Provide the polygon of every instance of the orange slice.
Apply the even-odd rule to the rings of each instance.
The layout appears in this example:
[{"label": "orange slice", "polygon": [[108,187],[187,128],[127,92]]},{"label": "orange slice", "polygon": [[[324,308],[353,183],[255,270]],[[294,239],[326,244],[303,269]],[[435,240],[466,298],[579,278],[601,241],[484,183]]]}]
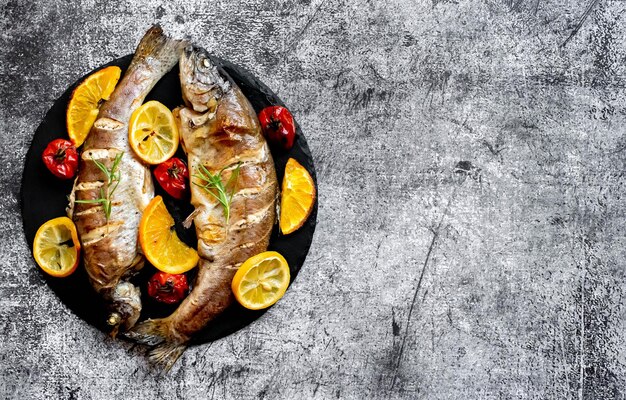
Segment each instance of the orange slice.
[{"label": "orange slice", "polygon": [[272,251],[266,251],[250,258],[243,263],[235,274],[232,282],[231,287],[236,299],[243,307],[253,310],[257,310],[266,308],[276,303],[284,294],[288,287],[290,280],[290,272],[288,264],[284,257],[279,253]]},{"label": "orange slice", "polygon": [[172,157],[176,151],[179,143],[179,132],[172,112],[164,105],[157,101],[149,101],[134,111],[131,117],[129,125],[129,141],[132,148],[139,158],[145,162],[153,165],[162,163]]},{"label": "orange slice", "polygon": [[165,205],[161,196],[155,196],[144,211],[140,222],[139,231],[139,240],[143,253],[153,266],[161,271],[172,274],[181,274],[195,267],[199,260],[196,250],[189,247],[179,239],[174,228],[175,224]]},{"label": "orange slice", "polygon": [[309,216],[312,210],[315,201],[316,193],[314,182],[312,178],[306,169],[294,159],[290,158],[286,165],[285,172],[282,185],[279,226],[282,233],[287,234],[294,232],[302,226]]},{"label": "orange slice", "polygon": [[68,103],[66,123],[69,137],[76,147],[82,145],[91,129],[98,115],[100,106],[102,102],[108,100],[121,76],[121,69],[116,66],[111,66],[102,69],[88,76],[79,86],[75,88]]},{"label": "orange slice", "polygon": [[58,217],[44,223],[38,230],[35,236],[33,247],[33,254],[37,263],[43,271],[52,276],[57,277],[66,277],[73,273],[79,264],[80,244],[75,225],[68,217]]}]

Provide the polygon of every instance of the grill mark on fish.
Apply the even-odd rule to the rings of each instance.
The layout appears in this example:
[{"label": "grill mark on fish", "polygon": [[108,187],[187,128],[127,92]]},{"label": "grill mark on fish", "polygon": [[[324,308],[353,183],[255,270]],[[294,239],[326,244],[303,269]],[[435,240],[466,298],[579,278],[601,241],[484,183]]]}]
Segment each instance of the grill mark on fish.
[{"label": "grill mark on fish", "polygon": [[117,149],[108,149],[104,148],[102,149],[92,149],[82,152],[81,159],[86,160],[94,160],[92,159],[101,160],[114,160],[115,158],[121,151]]},{"label": "grill mark on fish", "polygon": [[[75,216],[78,217],[90,214],[96,213],[103,210],[103,206],[101,204],[97,203],[88,203],[83,205],[88,206],[90,206],[89,207],[81,211],[75,213]],[[111,205],[114,206],[120,206],[124,203],[118,202],[112,202]]]},{"label": "grill mark on fish", "polygon": [[98,118],[94,123],[94,127],[98,128],[99,129],[112,131],[120,129],[124,127],[125,123],[109,117],[101,117],[103,118]]},{"label": "grill mark on fish", "polygon": [[237,192],[234,196],[235,197],[252,197],[259,194],[264,191],[268,189],[272,185],[266,185],[266,186],[258,188],[249,188],[243,189]]},{"label": "grill mark on fish", "polygon": [[83,211],[77,212],[73,214],[77,217],[79,217],[84,216],[89,214],[93,214],[102,211],[103,207],[100,205],[94,205],[94,206]]},{"label": "grill mark on fish", "polygon": [[122,227],[123,223],[122,221],[115,221],[95,228],[83,234],[81,238],[83,242],[83,246],[86,247],[93,246],[97,242],[109,236],[113,235]]},{"label": "grill mark on fish", "polygon": [[264,219],[274,206],[273,204],[268,204],[267,207],[258,212],[252,214],[248,214],[245,218],[238,221],[232,224],[231,230],[239,230],[264,221]]},{"label": "grill mark on fish", "polygon": [[[260,146],[259,148],[249,151],[244,154],[239,155],[235,155],[230,159],[230,163],[224,167],[219,170],[212,170],[211,164],[213,164],[209,162],[201,164],[206,168],[212,173],[216,173],[220,171],[220,170],[224,173],[231,172],[239,167],[239,168],[243,168],[250,167],[254,168],[258,166],[259,162],[263,162],[267,161],[267,155],[268,151],[264,146]],[[229,176],[225,176],[226,180]]]},{"label": "grill mark on fish", "polygon": [[94,181],[90,182],[82,182],[77,184],[74,188],[75,191],[82,191],[89,190],[98,189],[104,185],[104,181]]},{"label": "grill mark on fish", "polygon": [[234,251],[240,249],[244,249],[249,248],[255,245],[257,243],[253,242],[249,242],[237,246],[232,249]]},{"label": "grill mark on fish", "polygon": [[252,165],[254,166],[260,162],[266,161],[268,156],[268,149],[264,146],[259,146],[261,147],[233,156],[233,164],[227,168],[230,169],[234,169],[239,163],[243,168],[243,166]]}]

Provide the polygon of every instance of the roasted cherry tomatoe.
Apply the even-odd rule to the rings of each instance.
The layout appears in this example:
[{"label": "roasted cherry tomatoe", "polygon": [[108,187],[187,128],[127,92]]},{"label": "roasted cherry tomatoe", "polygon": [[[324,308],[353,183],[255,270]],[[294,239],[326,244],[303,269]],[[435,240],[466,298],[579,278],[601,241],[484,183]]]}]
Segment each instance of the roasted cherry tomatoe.
[{"label": "roasted cherry tomatoe", "polygon": [[160,302],[168,304],[175,304],[183,300],[187,295],[189,288],[186,276],[183,274],[170,274],[159,271],[151,277],[148,283],[148,292],[149,296]]},{"label": "roasted cherry tomatoe", "polygon": [[52,174],[61,179],[70,179],[74,177],[78,167],[78,153],[76,148],[71,141],[63,139],[56,139],[49,143],[43,152],[42,157],[44,164]]},{"label": "roasted cherry tomatoe", "polygon": [[185,197],[187,189],[187,180],[189,176],[188,168],[184,162],[178,158],[173,157],[162,163],[153,171],[156,179],[164,190],[171,196],[177,199],[182,199]]},{"label": "roasted cherry tomatoe", "polygon": [[284,150],[288,150],[291,149],[294,143],[295,135],[295,126],[293,118],[289,110],[281,106],[271,106],[263,109],[258,116],[264,135],[272,145],[278,146]]}]

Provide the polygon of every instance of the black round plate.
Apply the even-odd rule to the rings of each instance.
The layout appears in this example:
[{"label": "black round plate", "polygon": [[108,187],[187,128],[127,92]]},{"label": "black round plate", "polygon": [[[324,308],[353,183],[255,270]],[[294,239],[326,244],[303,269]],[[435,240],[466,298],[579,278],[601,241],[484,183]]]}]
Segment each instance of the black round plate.
[{"label": "black round plate", "polygon": [[[68,89],[58,98],[37,129],[26,157],[21,189],[21,206],[25,235],[31,250],[35,234],[40,225],[52,218],[65,215],[68,195],[72,187],[72,181],[62,181],[51,175],[42,162],[41,155],[48,143],[57,138],[67,138],[66,127],[66,107],[72,91],[83,77]],[[80,265],[74,274],[66,278],[52,278],[37,268],[40,274],[60,299],[78,316],[104,332],[108,332],[104,303],[90,286],[84,267]],[[316,223],[317,202],[312,213],[301,229],[287,236],[279,235],[277,227],[273,230],[269,248],[282,254],[289,263],[292,283],[304,262],[311,244]],[[268,105],[285,105],[271,90],[246,70],[214,56],[212,60],[238,84],[257,112]],[[193,344],[209,342],[226,336],[244,327],[261,316],[265,312],[248,310],[235,303],[195,336]],[[297,138],[293,148],[287,152],[272,149],[278,180],[282,182],[286,161],[293,157],[307,169],[317,184],[313,160],[304,135],[296,123]],[[146,100],[158,100],[171,109],[183,104],[177,66],[159,81]],[[131,280],[141,288],[143,305],[141,319],[162,317],[170,314],[177,307],[158,304],[146,295],[146,282],[156,269],[147,263],[145,268]],[[172,199],[155,182],[156,194],[162,195],[177,224],[177,231],[180,237],[192,247],[196,247],[197,241],[194,228],[184,230],[181,223],[191,211],[189,203]],[[132,58],[132,54],[113,61],[101,67],[116,65],[125,71]],[[186,159],[180,149],[177,156]],[[191,283],[194,273],[190,272]]]}]

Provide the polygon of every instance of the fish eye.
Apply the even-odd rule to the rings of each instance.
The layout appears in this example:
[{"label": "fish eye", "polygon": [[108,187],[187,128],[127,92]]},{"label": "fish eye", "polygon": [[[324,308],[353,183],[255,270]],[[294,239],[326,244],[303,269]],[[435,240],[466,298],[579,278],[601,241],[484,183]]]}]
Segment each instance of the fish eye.
[{"label": "fish eye", "polygon": [[208,71],[210,68],[211,64],[209,60],[205,55],[201,55],[198,59],[197,64],[199,69],[203,71]]}]

